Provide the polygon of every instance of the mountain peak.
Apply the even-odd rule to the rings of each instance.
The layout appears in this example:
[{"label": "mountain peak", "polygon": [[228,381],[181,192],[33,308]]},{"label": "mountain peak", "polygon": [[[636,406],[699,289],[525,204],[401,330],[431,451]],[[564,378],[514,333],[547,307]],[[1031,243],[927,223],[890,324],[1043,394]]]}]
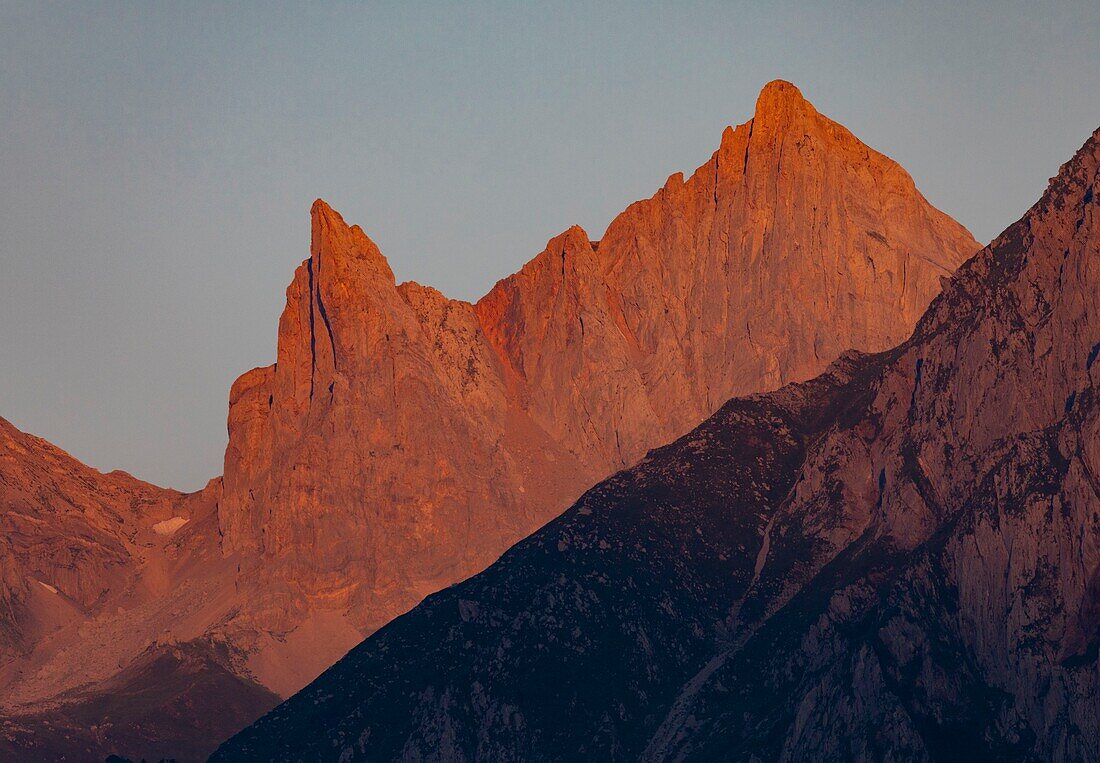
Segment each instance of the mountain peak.
[{"label": "mountain peak", "polygon": [[338,218],[341,216],[322,198],[317,198],[311,206],[311,215],[316,216],[321,215],[325,215],[329,216],[334,215]]},{"label": "mountain peak", "polygon": [[793,84],[787,81],[777,79],[766,84],[759,93],[756,104],[754,119],[766,118],[770,116],[787,115],[803,112],[816,112],[814,108],[803,96],[800,90]]},{"label": "mountain peak", "polygon": [[[953,758],[1073,760],[1100,758],[1096,713],[1100,583],[1096,536],[1100,292],[1095,288],[1100,252],[1100,141],[1093,137],[1062,170],[1041,202],[966,265],[927,314],[936,320],[888,353],[846,357],[822,377],[766,394],[731,400],[698,428],[595,487],[482,573],[431,596],[356,648],[316,682],[221,748],[212,760],[345,757],[546,758],[581,749],[586,757],[654,760],[882,758]],[[518,357],[525,383],[547,378],[548,421],[578,398],[584,413],[643,411],[644,422],[692,403],[674,395],[700,377],[717,386],[754,361],[754,348],[802,345],[816,358],[874,344],[846,327],[894,321],[904,298],[914,307],[934,291],[936,253],[965,256],[969,234],[931,209],[893,165],[870,150],[846,151],[792,168],[802,147],[811,158],[830,150],[827,118],[807,112],[777,136],[764,130],[756,177],[720,188],[718,173],[700,172],[684,196],[703,213],[667,197],[638,206],[600,242],[616,281],[585,290],[549,289],[541,312],[522,294],[500,316],[523,315],[520,332],[505,325],[502,357]],[[600,361],[595,374],[582,361],[543,360],[571,340]],[[630,375],[670,385],[632,394],[629,376],[616,371],[638,357],[646,364]],[[746,343],[703,341],[725,325],[746,326]],[[881,295],[920,272],[927,279],[919,293]],[[607,431],[590,414],[569,434]],[[718,308],[693,324],[684,307]],[[611,341],[616,331],[631,332],[625,353]],[[546,315],[566,320],[569,331],[552,332]],[[690,339],[700,342],[682,357],[669,355]],[[689,282],[705,266],[720,276]],[[641,313],[651,294],[666,300]],[[632,433],[620,425],[604,442]]]},{"label": "mountain peak", "polygon": [[591,247],[591,241],[589,236],[585,229],[580,226],[575,224],[556,236],[550,239],[547,244],[547,249],[570,249],[577,248],[586,249]]},{"label": "mountain peak", "polygon": [[[321,198],[312,204],[310,256],[296,269],[279,323],[276,363],[246,373],[231,389],[224,477],[204,498],[136,494],[116,475],[91,494],[82,470],[62,480],[41,469],[13,489],[10,464],[0,452],[0,527],[0,574],[0,659],[14,650],[11,559],[19,565],[18,586],[52,618],[60,605],[45,583],[78,604],[73,625],[20,663],[0,662],[5,703],[14,694],[5,676],[18,676],[20,693],[66,691],[97,671],[88,709],[117,694],[114,666],[127,669],[167,629],[179,634],[175,612],[187,612],[186,632],[223,644],[247,658],[249,670],[229,673],[236,686],[258,682],[279,693],[291,692],[345,653],[362,636],[416,605],[423,595],[480,571],[528,533],[557,516],[582,490],[686,432],[728,399],[815,375],[845,349],[882,350],[904,340],[939,287],[939,260],[952,266],[979,248],[966,232],[928,204],[901,172],[859,144],[834,145],[841,129],[816,112],[790,83],[775,82],[763,89],[756,120],[727,131],[722,147],[686,179],[678,172],[651,198],[629,205],[596,241],[577,225],[552,238],[543,251],[474,305],[411,284],[399,287],[377,246]],[[193,707],[217,705],[223,697],[248,712],[222,680],[234,662],[194,683],[190,674],[148,673],[154,687],[190,685],[167,713],[214,742],[219,732]],[[193,520],[165,552],[180,562],[146,564],[145,538],[161,539],[153,525],[178,518]],[[739,453],[752,453],[774,427],[802,431],[802,424],[781,425],[770,421],[728,441]],[[42,523],[19,517],[30,496],[57,495],[39,507]],[[71,560],[72,536],[99,541],[100,550]],[[114,603],[135,601],[138,589],[152,597],[114,618]],[[709,462],[716,490],[727,484],[720,460]],[[716,506],[717,527],[737,531],[725,507]],[[16,536],[5,523],[4,507],[18,506]],[[719,608],[700,623],[701,634],[729,613]],[[124,579],[118,562],[122,547],[135,550]],[[751,462],[768,471],[788,462],[779,456]],[[705,569],[730,571],[738,563],[719,560]],[[90,610],[117,580],[118,594]],[[66,720],[63,735],[90,733]],[[752,572],[757,548],[747,547],[746,572]],[[38,748],[22,757],[62,757]],[[756,483],[746,483],[746,501],[758,495]],[[56,725],[39,736],[59,739]],[[666,681],[653,696],[676,688]],[[709,590],[729,591],[726,579]]]},{"label": "mountain peak", "polygon": [[358,225],[348,226],[343,217],[324,200],[319,198],[311,206],[311,259],[318,263],[316,269],[320,270],[319,262],[322,257],[342,262],[361,261],[356,267],[359,271],[364,267],[371,273],[390,283],[396,281],[387,261],[377,246]]}]

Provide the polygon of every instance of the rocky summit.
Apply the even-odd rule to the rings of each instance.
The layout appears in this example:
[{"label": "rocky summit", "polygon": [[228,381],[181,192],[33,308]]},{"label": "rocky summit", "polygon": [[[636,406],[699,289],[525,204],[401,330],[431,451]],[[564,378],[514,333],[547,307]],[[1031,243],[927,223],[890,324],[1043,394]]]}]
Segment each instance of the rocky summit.
[{"label": "rocky summit", "polygon": [[[248,607],[266,632],[290,633],[318,611],[345,613],[351,634],[369,633],[432,592],[483,569],[510,545],[558,514],[588,486],[689,430],[730,397],[813,377],[845,349],[884,350],[906,338],[943,278],[979,247],[963,228],[925,202],[903,169],[821,115],[787,82],[765,86],[752,121],[725,132],[719,150],[687,180],[675,174],[653,198],[634,204],[612,222],[597,243],[576,226],[551,240],[545,251],[474,304],[450,300],[429,287],[398,283],[374,242],[321,201],[313,207],[311,257],[297,270],[280,323],[277,364],[241,376],[231,393],[224,487],[218,514],[225,551],[246,558],[242,582],[253,590]],[[264,664],[257,674],[283,689],[299,688]],[[311,656],[318,672],[339,654],[323,650]]]},{"label": "rocky summit", "polygon": [[375,244],[321,200],[312,207],[310,257],[296,270],[279,325],[277,362],[239,377],[230,394],[224,474],[198,494],[180,495],[119,475],[102,475],[9,426],[0,453],[0,521],[14,529],[0,541],[0,623],[1,751],[26,756],[195,757],[310,681],[362,639],[433,593],[484,569],[516,542],[555,517],[591,485],[689,431],[728,399],[811,379],[849,348],[878,353],[902,343],[952,270],[980,248],[966,230],[926,202],[903,169],[821,114],[788,82],[766,85],[750,121],[724,131],[718,151],[689,177],[673,174],[653,197],[627,207],[597,240],[573,226],[475,304],[449,299],[430,287],[399,282]]},{"label": "rocky summit", "polygon": [[911,339],[882,353],[845,355],[817,379],[730,401],[698,428],[588,491],[571,509],[510,550],[484,573],[439,593],[383,628],[301,692],[220,748],[215,760],[844,760],[1092,760],[1100,758],[1100,361],[1100,135],[1095,132],[1027,214],[963,266],[925,313]]}]

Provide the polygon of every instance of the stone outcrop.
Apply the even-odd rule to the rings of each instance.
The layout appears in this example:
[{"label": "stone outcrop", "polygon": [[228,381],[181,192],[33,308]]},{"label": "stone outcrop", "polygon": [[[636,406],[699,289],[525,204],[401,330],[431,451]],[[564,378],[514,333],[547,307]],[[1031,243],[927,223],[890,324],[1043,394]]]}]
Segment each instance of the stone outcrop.
[{"label": "stone outcrop", "polygon": [[731,401],[699,428],[587,492],[573,508],[512,549],[484,573],[437,594],[371,637],[303,691],[223,746],[214,759],[300,759],[324,752],[344,760],[379,759],[908,760],[1092,760],[1100,755],[1100,361],[1100,129],[1061,170],[1035,207],[959,270],[904,344],[876,355],[846,354],[818,379]]}]

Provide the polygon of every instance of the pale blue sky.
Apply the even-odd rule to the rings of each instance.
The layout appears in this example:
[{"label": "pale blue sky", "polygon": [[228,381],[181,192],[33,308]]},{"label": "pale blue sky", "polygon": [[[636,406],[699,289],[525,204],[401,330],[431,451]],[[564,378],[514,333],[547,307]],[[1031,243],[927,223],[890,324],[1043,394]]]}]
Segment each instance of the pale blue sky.
[{"label": "pale blue sky", "polygon": [[1100,122],[1100,3],[1074,3],[494,3],[294,4],[12,3],[0,0],[0,415],[102,469],[121,468],[161,484],[193,490],[221,471],[228,387],[239,372],[273,361],[277,319],[293,269],[308,253],[310,203],[320,195],[376,239],[399,278],[426,282],[455,297],[474,299],[541,249],[549,237],[578,222],[595,238],[628,202],[650,195],[672,172],[696,168],[715,150],[723,127],[749,118],[759,88],[774,77],[792,80],[819,109],[907,167],[927,197],[986,241],[1023,213],[1057,170]]}]

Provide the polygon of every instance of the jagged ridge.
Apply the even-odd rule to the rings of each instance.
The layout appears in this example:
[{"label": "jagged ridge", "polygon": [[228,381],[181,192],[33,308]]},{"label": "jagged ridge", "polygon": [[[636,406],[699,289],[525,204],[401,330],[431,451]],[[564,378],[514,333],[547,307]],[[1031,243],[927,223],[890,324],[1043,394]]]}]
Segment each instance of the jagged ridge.
[{"label": "jagged ridge", "polygon": [[906,343],[881,355],[849,358],[815,381],[731,402],[696,430],[590,491],[573,508],[509,552],[483,574],[432,597],[364,642],[316,682],[219,749],[216,761],[258,756],[271,761],[338,753],[342,759],[734,759],[1083,760],[1099,756],[1100,578],[1100,410],[1097,405],[1100,345],[1100,130],[1061,171],[1037,206],[961,269]]},{"label": "jagged ridge", "polygon": [[[965,230],[926,203],[904,171],[816,111],[789,82],[767,85],[751,122],[725,131],[718,151],[688,179],[675,174],[653,198],[632,205],[609,226],[597,247],[579,227],[552,239],[543,253],[472,306],[415,283],[398,283],[373,241],[320,200],[313,206],[310,256],[295,273],[280,322],[277,363],[242,375],[231,391],[225,476],[196,497],[165,496],[168,517],[192,518],[180,531],[130,559],[121,591],[113,582],[101,608],[66,611],[55,634],[5,665],[5,688],[19,712],[37,712],[53,693],[102,686],[151,648],[159,654],[183,644],[225,655],[220,667],[284,696],[298,689],[365,635],[430,594],[485,567],[510,545],[569,505],[583,488],[689,429],[728,397],[810,377],[848,346],[880,350],[904,338],[948,271],[978,247]],[[21,550],[12,563],[17,570],[31,567]],[[183,692],[177,698],[185,716],[192,698]],[[138,757],[147,751],[139,745],[121,750]],[[83,710],[66,706],[66,717],[82,717]],[[53,509],[45,504],[35,511],[48,520]]]}]

